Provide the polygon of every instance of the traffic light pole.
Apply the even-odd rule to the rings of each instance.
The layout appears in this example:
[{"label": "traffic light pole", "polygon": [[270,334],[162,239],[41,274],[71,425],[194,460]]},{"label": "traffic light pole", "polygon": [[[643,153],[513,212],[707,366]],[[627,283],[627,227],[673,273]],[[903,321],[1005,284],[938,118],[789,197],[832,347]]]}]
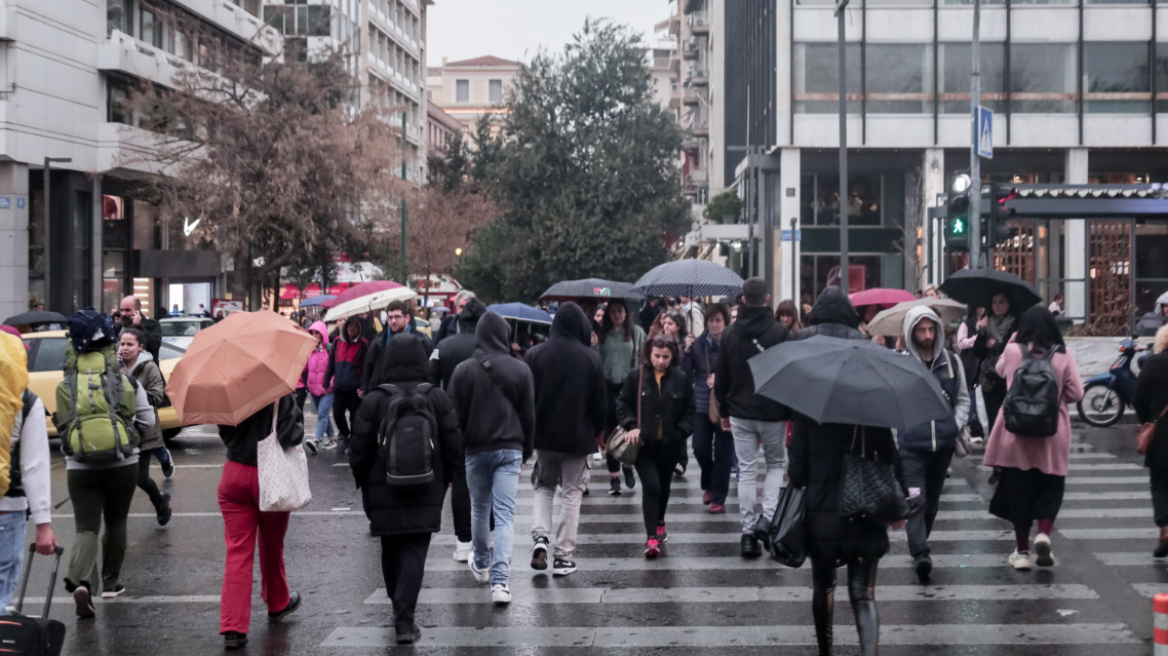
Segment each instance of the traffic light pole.
[{"label": "traffic light pole", "polygon": [[981,0],[974,0],[973,15],[971,86],[971,125],[969,213],[968,217],[970,269],[981,268],[980,256],[981,252],[980,202],[981,198],[980,164],[978,152],[978,118],[980,102],[980,16]]},{"label": "traffic light pole", "polygon": [[850,265],[849,267],[848,203],[849,199],[847,177],[848,164],[847,145],[847,112],[845,10],[849,0],[837,0],[836,11],[838,21],[839,61],[839,206],[838,210],[840,229],[840,289],[846,296],[849,292]]}]

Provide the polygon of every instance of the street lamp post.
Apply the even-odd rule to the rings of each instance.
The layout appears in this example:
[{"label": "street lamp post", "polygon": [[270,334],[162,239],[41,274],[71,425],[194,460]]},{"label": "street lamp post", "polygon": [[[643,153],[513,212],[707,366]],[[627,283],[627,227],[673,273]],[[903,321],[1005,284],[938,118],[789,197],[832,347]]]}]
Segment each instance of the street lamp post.
[{"label": "street lamp post", "polygon": [[51,259],[50,219],[51,191],[51,163],[72,163],[72,158],[60,158],[44,157],[44,172],[43,229],[44,251],[43,255],[44,269],[43,294],[46,309],[55,309],[50,302]]},{"label": "street lamp post", "polygon": [[980,268],[981,238],[981,212],[980,208],[981,192],[980,159],[978,153],[978,144],[979,140],[978,125],[980,97],[980,0],[974,0],[973,15],[971,86],[971,129],[969,215],[968,213],[970,269]]},{"label": "street lamp post", "polygon": [[849,0],[837,0],[835,11],[838,27],[839,67],[839,196],[840,252],[840,289],[846,295],[849,291],[849,261],[847,173],[848,166],[847,151],[847,113],[845,11]]},{"label": "street lamp post", "polygon": [[[401,204],[401,262],[406,280],[402,282],[408,286],[409,282],[407,247],[407,236],[408,214],[406,201],[403,197]],[[402,180],[407,181],[407,166],[405,154],[405,139],[407,127],[406,114],[403,110],[402,117]]]}]

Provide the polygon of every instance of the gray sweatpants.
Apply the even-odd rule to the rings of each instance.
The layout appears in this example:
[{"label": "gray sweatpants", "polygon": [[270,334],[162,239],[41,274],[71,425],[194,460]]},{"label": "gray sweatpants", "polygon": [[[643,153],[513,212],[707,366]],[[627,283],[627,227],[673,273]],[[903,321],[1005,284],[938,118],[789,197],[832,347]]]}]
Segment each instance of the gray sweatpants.
[{"label": "gray sweatpants", "polygon": [[[534,518],[531,538],[548,538],[554,548],[553,559],[570,560],[575,552],[582,496],[587,484],[588,470],[586,456],[569,456],[560,452],[537,450],[535,465],[532,472],[532,481],[534,492]],[[557,485],[563,486],[563,492],[559,519],[554,540],[549,537],[553,518],[553,501]]]},{"label": "gray sweatpants", "polygon": [[742,533],[747,534],[753,533],[759,516],[755,508],[757,496],[757,481],[760,442],[765,462],[766,479],[764,485],[762,516],[768,518],[772,517],[777,507],[784,476],[786,433],[786,422],[770,422],[732,418],[730,420],[733,440],[738,461],[738,494],[742,524]]}]

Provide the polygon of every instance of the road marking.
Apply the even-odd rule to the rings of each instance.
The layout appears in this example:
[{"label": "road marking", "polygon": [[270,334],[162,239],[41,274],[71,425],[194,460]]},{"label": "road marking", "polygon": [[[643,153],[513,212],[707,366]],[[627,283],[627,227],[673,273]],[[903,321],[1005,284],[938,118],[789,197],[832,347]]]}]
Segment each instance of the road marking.
[{"label": "road marking", "polygon": [[1159,528],[1154,527],[1150,528],[1116,528],[1094,529],[1058,529],[1059,534],[1068,539],[1087,540],[1118,539],[1153,539],[1159,536]]},{"label": "road marking", "polygon": [[[551,627],[535,626],[485,627],[443,627],[439,630],[424,630],[416,647],[507,647],[524,648],[583,647],[611,648],[710,647],[770,647],[817,644],[813,626],[803,624],[772,626],[726,626],[650,627]],[[1134,644],[1142,642],[1123,624],[976,624],[881,625],[879,642],[883,645],[1025,645]],[[351,648],[355,647],[382,648],[395,644],[393,629],[366,627],[342,627],[336,629],[321,643],[321,647]],[[837,644],[856,645],[858,640],[855,631],[841,631],[835,634]]]},{"label": "road marking", "polygon": [[1093,555],[1107,566],[1167,566],[1168,562],[1162,559],[1155,559],[1150,551],[1130,552],[1096,552]]},{"label": "road marking", "polygon": [[1113,459],[1117,457],[1113,454],[1104,452],[1073,452],[1069,454],[1071,460],[1080,459]]},{"label": "road marking", "polygon": [[1149,486],[1149,479],[1146,475],[1144,476],[1099,477],[1068,477],[1065,483],[1069,486],[1100,485],[1130,485]]},{"label": "road marking", "polygon": [[[1078,508],[1070,509],[1064,508],[1059,511],[1058,519],[1094,519],[1143,518],[1151,516],[1151,510],[1143,508],[1094,508],[1082,509]],[[1000,521],[1006,521],[989,514],[989,510],[941,510],[937,516],[936,520],[966,520],[989,519]]]},{"label": "road marking", "polygon": [[1068,466],[1069,471],[1099,471],[1130,470],[1142,470],[1143,466],[1133,463],[1093,463],[1089,464],[1077,463],[1070,463]]},{"label": "road marking", "polygon": [[[1013,540],[1015,535],[1012,529],[978,530],[954,531],[934,530],[929,537],[929,542],[951,542]],[[672,544],[719,544],[737,541],[738,533],[679,533],[669,532],[667,545]],[[578,536],[577,545],[622,544],[638,543],[644,537],[643,533],[612,533],[590,534],[585,533]],[[456,537],[452,535],[436,535],[432,540],[432,544],[444,546],[455,546]],[[903,531],[889,531],[889,539],[894,542],[902,542],[907,540]]]},{"label": "road marking", "polygon": [[[167,596],[163,595],[134,597],[123,595],[113,599],[100,599],[95,595],[95,601],[98,605],[109,604],[152,604],[175,603],[220,603],[220,595],[181,595]],[[30,596],[25,599],[26,605],[33,604],[44,604],[45,597],[34,597]],[[73,596],[53,596],[54,604],[73,602]]]},{"label": "road marking", "polygon": [[1133,583],[1132,585],[1135,590],[1144,597],[1151,598],[1158,594],[1168,593],[1168,583]]},{"label": "road marking", "polygon": [[[601,572],[610,571],[698,571],[721,570],[759,570],[774,571],[787,569],[768,558],[746,559],[739,557],[668,557],[668,542],[664,548],[667,557],[649,560],[639,556],[620,558],[573,558],[581,570]],[[1007,568],[1008,549],[999,554],[932,554],[934,568],[973,568],[994,567]],[[432,551],[425,567],[427,572],[470,572],[467,564],[452,560],[447,552],[439,554]],[[880,564],[881,569],[909,569],[913,567],[912,559],[904,553],[883,558]],[[637,537],[628,536],[631,543],[637,543]]]}]

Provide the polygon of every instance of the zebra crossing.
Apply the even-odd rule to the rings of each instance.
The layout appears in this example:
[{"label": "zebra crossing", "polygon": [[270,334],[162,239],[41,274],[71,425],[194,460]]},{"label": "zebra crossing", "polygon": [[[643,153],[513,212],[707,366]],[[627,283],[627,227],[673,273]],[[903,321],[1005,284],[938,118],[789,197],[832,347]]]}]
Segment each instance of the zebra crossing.
[{"label": "zebra crossing", "polygon": [[[465,564],[451,560],[454,537],[447,532],[434,535],[417,616],[424,633],[415,649],[441,648],[461,653],[484,648],[579,650],[766,648],[784,653],[808,653],[815,640],[810,603],[812,590],[809,565],[793,571],[765,558],[745,561],[738,554],[738,508],[733,481],[725,515],[709,515],[703,506],[696,462],[691,459],[691,472],[674,480],[667,518],[668,539],[661,559],[644,560],[639,487],[610,498],[603,464],[591,473],[592,494],[583,501],[575,574],[557,579],[529,568],[532,493],[525,475],[516,504],[515,545],[511,566],[512,605],[494,608],[487,589],[474,584]],[[903,532],[890,532],[892,551],[881,562],[876,593],[881,619],[881,645],[889,654],[932,653],[1053,654],[1146,654],[1150,648],[1151,606],[1148,600],[1146,627],[1115,611],[1108,589],[1087,584],[1078,575],[1085,570],[1117,577],[1141,600],[1168,589],[1168,564],[1151,558],[1156,535],[1146,474],[1136,459],[1086,451],[1073,453],[1064,504],[1055,528],[1055,568],[1016,572],[1005,564],[1014,544],[1012,527],[988,514],[984,483],[987,473],[973,460],[956,464],[942,495],[941,508],[931,540],[935,568],[930,586],[917,583]],[[379,626],[341,624],[319,643],[323,654],[351,650],[364,653],[395,647],[391,620]],[[835,639],[841,654],[856,643],[844,577],[836,594]],[[384,587],[370,586],[363,605],[390,613]]]}]

